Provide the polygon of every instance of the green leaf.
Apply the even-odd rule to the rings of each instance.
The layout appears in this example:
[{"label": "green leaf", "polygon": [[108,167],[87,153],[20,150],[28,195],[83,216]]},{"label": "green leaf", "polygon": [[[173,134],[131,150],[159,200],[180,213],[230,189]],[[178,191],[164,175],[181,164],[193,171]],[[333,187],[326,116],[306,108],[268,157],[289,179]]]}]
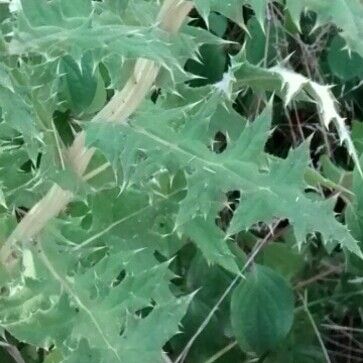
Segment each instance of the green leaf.
[{"label": "green leaf", "polygon": [[335,36],[330,45],[328,56],[328,61],[330,68],[334,75],[345,81],[358,77],[362,78],[363,74],[363,58],[356,53],[355,52],[351,52],[347,49],[345,49],[346,45],[345,41],[339,35]]},{"label": "green leaf", "polygon": [[[313,0],[269,2],[265,0],[195,0],[196,11],[191,11],[177,35],[161,30],[158,25],[175,22],[170,10],[184,2],[165,0],[0,0],[0,245],[10,245],[17,257],[14,267],[0,268],[0,331],[13,344],[19,346],[26,362],[65,363],[158,363],[166,359],[164,349],[173,361],[197,337],[185,361],[192,363],[215,361],[228,363],[256,359],[254,352],[267,361],[320,362],[323,358],[312,326],[298,306],[292,330],[293,293],[285,279],[310,279],[311,261],[318,270],[321,264],[344,264],[344,275],[336,287],[332,281],[309,285],[309,298],[319,325],[328,314],[332,321],[348,315],[359,307],[363,232],[361,150],[362,131],[355,121],[352,137],[344,117],[360,117],[359,96],[362,20],[361,0]],[[220,303],[220,298],[240,270],[244,270],[248,254],[260,238],[266,237],[265,228],[281,219],[273,240],[256,257],[256,262],[235,291]],[[354,158],[354,173],[344,171],[318,149],[322,143],[318,136],[297,145],[305,132],[317,128],[318,120],[328,130],[333,122],[344,150],[329,129],[329,138],[335,159],[350,168],[349,152]],[[72,201],[63,207],[57,219],[47,220],[53,208],[39,210],[38,200],[53,202],[54,183],[72,193]],[[93,155],[83,178],[72,170],[83,154],[71,155],[67,150],[75,139],[84,142]],[[276,157],[276,145],[288,114],[300,119],[303,133],[292,140],[284,131],[283,157]],[[139,82],[142,72],[133,73],[136,58],[161,70],[152,87]],[[340,107],[330,86],[313,81],[316,77],[350,82],[337,85]],[[310,49],[307,67],[313,65],[312,80],[297,71],[307,72],[299,47]],[[101,115],[117,115],[119,107],[127,112],[127,119],[111,121]],[[326,291],[334,291],[334,309],[324,308]],[[296,27],[304,10],[316,12],[302,17],[303,35],[296,34]],[[119,92],[127,82],[130,93]],[[204,18],[207,29],[197,15],[196,10]],[[344,201],[344,213],[336,213]],[[112,98],[99,115],[94,115]],[[42,230],[34,235],[38,223]]]},{"label": "green leaf", "polygon": [[286,280],[291,280],[297,273],[301,271],[304,262],[302,254],[300,254],[296,251],[288,244],[276,242],[267,245],[263,250],[261,259],[260,263],[264,262],[263,265],[269,267],[274,270],[281,274]]},{"label": "green leaf", "polygon": [[0,63],[0,86],[7,88],[13,91],[13,87],[12,83],[11,78],[8,71],[4,65]]},{"label": "green leaf", "polygon": [[[246,59],[252,64],[258,65],[265,57],[265,51],[266,35],[262,30],[260,25],[255,17],[252,17],[247,24],[248,33],[248,37],[246,41]],[[269,47],[269,49],[273,47]]]},{"label": "green leaf", "polygon": [[[50,3],[45,0],[23,0],[21,9],[16,14],[16,27],[14,27],[14,33],[8,45],[8,53],[14,55],[40,55],[46,61],[63,58],[66,54],[67,59],[73,59],[76,64],[80,65],[85,54],[93,53],[95,65],[110,57],[116,57],[118,61],[118,72],[126,60],[141,57],[154,60],[163,65],[169,70],[173,69],[175,73],[180,72],[183,65],[178,63],[185,60],[185,50],[189,49],[187,57],[194,56],[194,51],[198,48],[200,39],[196,39],[185,32],[182,37],[172,37],[164,31],[155,26],[155,17],[147,21],[139,14],[149,14],[153,15],[158,8],[158,4],[153,4],[143,1],[137,3],[138,11],[131,9],[123,14],[122,18],[115,15],[113,2],[96,2],[77,0],[70,6],[68,0],[55,0]],[[75,69],[74,64],[70,68]],[[210,39],[214,38],[210,35]]]},{"label": "green leaf", "polygon": [[[362,190],[363,184],[362,179],[360,175],[356,169],[353,171],[352,186],[351,188],[354,195],[352,199],[352,203],[348,204],[345,213],[345,217],[347,225],[351,232],[353,236],[357,239],[358,243],[361,248],[363,247],[363,195]],[[349,270],[356,274],[360,274],[362,270],[363,266],[363,261],[355,256],[350,254],[348,256],[348,266]],[[362,155],[360,159],[362,163]]]},{"label": "green leaf", "polygon": [[96,97],[97,91],[99,93],[96,107],[92,107],[90,111],[94,112],[102,107],[106,100],[106,92],[104,83],[95,64],[91,53],[88,53],[83,56],[79,65],[70,57],[66,56],[61,59],[59,70],[62,75],[62,85],[65,101],[66,99],[68,108],[77,114],[87,113],[93,102]]},{"label": "green leaf", "polygon": [[[14,292],[2,306],[1,312],[2,318],[1,325],[24,342],[47,348],[53,344],[63,351],[63,355],[72,359],[81,358],[89,354],[84,352],[78,357],[79,351],[71,349],[75,342],[81,342],[84,338],[98,358],[97,362],[137,362],[141,356],[143,361],[160,361],[162,347],[170,337],[177,332],[179,322],[186,310],[190,298],[175,299],[168,289],[168,263],[157,264],[150,250],[146,249],[142,251],[129,249],[120,239],[115,245],[119,252],[113,251],[102,257],[94,265],[77,267],[77,256],[58,244],[48,233],[34,250],[24,250],[24,270],[25,280],[18,285],[18,292]],[[136,313],[144,309],[151,310],[143,317]],[[147,340],[144,332],[154,332]],[[121,271],[126,275],[118,281]],[[46,247],[44,240],[53,242]],[[48,326],[45,331],[41,326]],[[68,254],[66,258],[59,257]]]},{"label": "green leaf", "polygon": [[37,138],[40,139],[39,132],[36,128],[36,124],[30,107],[20,95],[7,88],[0,85],[0,102],[1,116],[7,125],[21,134],[27,144],[27,148],[30,156],[34,159],[36,158],[38,145]]},{"label": "green leaf", "polygon": [[341,191],[343,196],[345,196],[347,200],[351,199],[352,195],[353,194],[351,190],[352,184],[352,173],[347,171],[333,163],[327,156],[328,155],[323,155],[320,159],[321,171],[325,178],[335,184],[341,186]]},{"label": "green leaf", "polygon": [[312,345],[308,346],[304,345],[300,345],[302,346],[289,347],[285,349],[282,349],[277,352],[273,352],[272,354],[269,354],[265,360],[265,363],[279,363],[283,362],[288,363],[302,362],[307,363],[318,363],[323,362],[325,358],[323,354],[318,347]]},{"label": "green leaf", "polygon": [[[172,172],[177,167],[185,170],[188,188],[187,197],[181,202],[175,228],[188,236],[187,223],[199,217],[212,221],[218,217],[218,212],[224,207],[225,199],[224,193],[233,190],[239,190],[241,194],[241,201],[227,230],[227,237],[249,228],[260,221],[270,222],[275,218],[288,218],[293,227],[299,247],[308,233],[321,232],[325,241],[335,241],[361,257],[361,252],[356,243],[345,227],[336,220],[332,211],[332,201],[314,201],[305,192],[304,175],[309,163],[308,145],[304,144],[296,150],[291,151],[286,159],[275,159],[267,164],[263,150],[269,131],[271,113],[267,110],[256,120],[244,129],[237,140],[231,140],[224,152],[217,154],[208,148],[208,125],[215,111],[216,105],[215,100],[220,94],[214,93],[208,96],[203,104],[198,106],[166,110],[157,105],[148,105],[144,110],[139,112],[129,124],[119,125],[119,138],[124,137],[123,146],[119,153],[124,173],[128,175],[128,183],[142,183],[164,168]],[[97,127],[112,135],[114,126],[100,122]],[[101,151],[108,150],[110,144],[106,138],[99,145]],[[203,239],[198,240],[194,234],[194,240],[205,252],[206,245]],[[214,257],[214,263],[217,255],[219,264],[223,255],[210,252],[207,257]],[[216,235],[222,245],[223,240]],[[230,263],[227,259],[225,265]]]},{"label": "green leaf", "polygon": [[277,54],[276,48],[275,44],[283,37],[283,32],[275,27],[271,27],[268,33],[261,28],[261,25],[256,17],[252,17],[247,24],[247,28],[248,32],[245,47],[246,58],[250,63],[255,65],[262,64],[266,62],[267,65],[274,64],[276,60]]},{"label": "green leaf", "polygon": [[210,12],[213,11],[220,13],[226,17],[229,18],[238,24],[243,26],[242,5],[240,0],[228,0],[224,1],[214,0],[195,0],[195,6],[198,11],[207,23]]},{"label": "green leaf", "polygon": [[363,173],[359,161],[359,157],[343,117],[338,113],[337,102],[332,93],[329,86],[319,84],[295,72],[280,65],[275,66],[269,69],[253,66],[246,61],[244,51],[239,54],[236,56],[234,68],[235,68],[236,85],[240,87],[250,87],[256,91],[272,91],[277,93],[285,100],[285,108],[289,105],[293,98],[297,98],[306,101],[311,100],[311,96],[317,104],[322,122],[327,129],[334,123],[339,135],[340,141],[346,145],[347,149],[359,171],[363,178]]},{"label": "green leaf", "polygon": [[[168,267],[168,262],[160,263],[154,256],[155,251],[169,259],[181,245],[167,226],[166,220],[173,214],[183,186],[179,177],[175,176],[172,183],[161,174],[156,186],[150,186],[155,194],[151,201],[146,193],[129,189],[120,196],[117,190],[106,190],[89,198],[86,204],[92,208],[84,208],[78,217],[69,217],[50,226],[29,249],[23,249],[23,259],[18,278],[9,280],[3,276],[0,286],[9,286],[12,296],[1,296],[0,325],[23,341],[36,346],[46,348],[53,344],[68,361],[78,361],[89,355],[94,356],[97,362],[137,362],[140,357],[145,361],[159,361],[163,344],[178,331],[178,325],[189,303],[190,297],[175,298],[168,286],[173,275]],[[86,226],[80,222],[91,213],[92,219],[91,225]],[[147,340],[144,332],[155,332]],[[141,349],[140,341],[144,342]],[[46,325],[47,329],[40,329]]]},{"label": "green leaf", "polygon": [[353,120],[352,127],[352,139],[359,155],[361,155],[363,152],[363,123],[356,120]]},{"label": "green leaf", "polygon": [[233,331],[240,346],[247,351],[253,351],[260,355],[275,348],[286,337],[292,326],[294,314],[294,299],[292,290],[285,280],[277,273],[266,267],[256,265],[252,269],[246,276],[246,280],[241,282],[237,287],[233,293],[231,303],[231,318]]},{"label": "green leaf", "polygon": [[250,3],[250,5],[254,11],[255,13],[256,18],[262,29],[264,29],[264,22],[267,8],[268,0],[248,0],[244,2]]},{"label": "green leaf", "polygon": [[206,44],[201,47],[199,51],[200,53],[200,59],[197,61],[193,60],[189,60],[186,64],[186,70],[196,75],[202,79],[192,80],[190,83],[192,86],[197,87],[212,83],[216,83],[222,79],[226,64],[226,56],[224,51],[222,47],[214,45]]},{"label": "green leaf", "polygon": [[[176,336],[172,339],[171,344],[176,351],[182,350],[187,342],[193,335],[228,286],[232,281],[233,275],[216,265],[210,266],[200,252],[197,252],[191,261],[187,261],[189,268],[185,278],[188,292],[197,292],[191,303],[185,316],[182,321],[183,333]],[[230,294],[221,304],[211,320],[195,342],[192,347],[188,355],[188,361],[195,363],[205,362],[209,358],[216,352],[225,347],[230,341],[230,321],[229,316]],[[222,359],[223,363],[238,361],[242,358],[240,350],[237,348],[228,354],[224,355]]]},{"label": "green leaf", "polygon": [[61,353],[58,349],[54,349],[49,353],[47,354],[44,360],[44,363],[61,363],[63,359],[63,357]]},{"label": "green leaf", "polygon": [[264,28],[264,21],[266,10],[267,4],[267,0],[228,0],[224,1],[214,0],[195,0],[195,6],[198,11],[207,24],[209,24],[208,19],[210,12],[213,11],[220,13],[235,22],[242,27],[244,27],[243,17],[242,10],[242,5],[247,5],[251,7],[254,11],[259,22],[262,28]]},{"label": "green leaf", "polygon": [[209,17],[210,31],[220,37],[223,37],[228,27],[228,19],[225,17],[217,13],[213,12],[214,13],[211,13]]},{"label": "green leaf", "polygon": [[0,149],[0,166],[1,170],[6,170],[6,177],[1,182],[1,186],[6,204],[10,211],[20,205],[26,208],[31,207],[42,195],[48,186],[46,182],[42,184],[42,173],[34,170],[30,167],[30,171],[25,169],[25,165],[31,166],[28,153],[27,146],[23,145],[22,147],[18,147],[11,150]]},{"label": "green leaf", "polygon": [[361,20],[363,13],[363,8],[360,0],[303,0],[299,1],[293,0],[286,0],[286,7],[289,11],[295,24],[300,27],[300,16],[303,10],[309,10],[314,11],[317,15],[315,28],[330,21],[342,30],[340,34],[346,41],[349,48],[354,51],[363,56],[363,47],[360,35],[362,31],[363,27]]},{"label": "green leaf", "polygon": [[201,218],[197,218],[182,227],[185,232],[192,240],[197,242],[198,246],[201,250],[207,261],[210,261],[218,264],[224,267],[225,269],[237,274],[239,270],[235,260],[235,257],[229,249],[226,241],[223,241],[224,235],[222,231],[217,226],[214,220],[210,221],[206,221]]},{"label": "green leaf", "polygon": [[0,205],[6,208],[7,208],[5,197],[4,193],[2,189],[0,189]]}]

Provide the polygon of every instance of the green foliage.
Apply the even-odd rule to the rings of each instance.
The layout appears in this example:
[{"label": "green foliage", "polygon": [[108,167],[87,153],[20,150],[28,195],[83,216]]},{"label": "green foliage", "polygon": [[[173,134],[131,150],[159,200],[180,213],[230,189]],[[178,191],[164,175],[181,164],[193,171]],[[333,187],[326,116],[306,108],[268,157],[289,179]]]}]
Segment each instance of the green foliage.
[{"label": "green foliage", "polygon": [[332,41],[329,52],[328,59],[329,65],[333,73],[338,77],[344,80],[349,80],[355,77],[361,78],[363,71],[363,67],[362,58],[356,53],[349,53],[349,49],[346,49],[346,45],[344,41],[340,36],[336,36]]},{"label": "green foliage", "polygon": [[291,279],[298,274],[301,270],[303,266],[303,259],[301,255],[295,251],[286,243],[277,242],[266,246],[261,254],[261,262],[266,266],[271,268],[278,272],[287,279]]},{"label": "green foliage", "polygon": [[361,39],[363,6],[360,0],[242,0],[196,0],[190,3],[176,1],[120,0],[0,0],[0,298],[1,362],[10,362],[16,353],[30,363],[109,363],[158,362],[217,363],[257,361],[272,362],[322,362],[327,354],[334,354],[334,334],[322,330],[326,323],[346,325],[359,335],[350,340],[352,363],[354,342],[359,340],[362,299],[363,200],[362,125],[361,85],[363,48]]},{"label": "green foliage", "polygon": [[291,328],[293,321],[293,317],[294,297],[291,289],[283,278],[277,273],[267,267],[256,265],[251,272],[246,275],[246,281],[241,282],[232,295],[231,306],[231,318],[233,330],[240,345],[247,351],[251,350],[259,354],[262,354],[270,350],[274,350],[278,344],[285,338]]},{"label": "green foliage", "polygon": [[[159,234],[164,240],[164,253],[168,254],[168,246],[173,249],[178,242],[161,236],[165,231],[165,227],[161,228],[163,201],[160,195],[160,204],[155,200],[152,207],[138,192],[130,193],[124,198],[118,198],[118,203],[105,210],[104,200],[114,200],[118,193],[107,191],[89,201],[95,211],[92,215],[92,224],[88,229],[71,224],[72,219],[45,232],[31,249],[24,250],[23,266],[18,278],[10,288],[8,297],[2,305],[3,326],[16,337],[28,343],[46,348],[54,344],[62,348],[65,355],[76,361],[86,354],[95,357],[96,361],[114,362],[125,361],[135,362],[145,354],[145,360],[156,361],[160,359],[161,349],[171,335],[177,331],[177,325],[186,310],[188,298],[176,299],[169,290],[168,286],[171,273],[168,268],[168,261],[159,264],[153,255],[152,241]],[[147,346],[143,346],[144,352],[139,348],[140,334],[151,330],[155,331]],[[106,244],[93,249],[87,248],[92,242],[98,244],[102,241]],[[141,220],[146,235],[135,234],[140,228]],[[143,248],[143,239],[148,239],[149,247]],[[67,247],[67,239],[71,237],[72,245]],[[124,204],[131,206],[132,210],[125,210]],[[115,222],[111,225],[107,224],[111,217]],[[165,209],[166,218],[172,210]],[[40,326],[47,326],[46,332],[42,330]],[[159,325],[160,320],[169,323]],[[72,351],[79,345],[78,351]],[[21,294],[15,292],[20,288]]]},{"label": "green foliage", "polygon": [[363,48],[359,37],[361,33],[363,24],[361,20],[363,12],[360,0],[321,0],[323,1],[309,0],[296,1],[294,0],[287,0],[286,5],[291,15],[294,22],[298,25],[300,16],[303,10],[307,9],[315,12],[317,16],[316,23],[316,27],[328,22],[333,23],[343,31],[341,33],[347,42],[349,48],[354,51],[363,56]]},{"label": "green foliage", "polygon": [[106,99],[106,93],[105,86],[98,69],[94,70],[93,67],[93,62],[91,52],[83,56],[80,63],[80,68],[77,64],[71,57],[66,56],[61,59],[60,65],[60,73],[65,75],[61,86],[63,89],[64,98],[67,104],[63,106],[77,114],[82,113],[93,113],[100,110],[105,103]]}]

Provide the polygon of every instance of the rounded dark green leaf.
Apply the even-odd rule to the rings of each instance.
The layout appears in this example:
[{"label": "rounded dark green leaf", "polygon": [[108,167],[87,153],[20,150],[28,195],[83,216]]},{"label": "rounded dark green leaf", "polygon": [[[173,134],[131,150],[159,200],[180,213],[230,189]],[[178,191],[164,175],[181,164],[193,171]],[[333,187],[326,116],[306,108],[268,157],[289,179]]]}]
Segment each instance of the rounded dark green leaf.
[{"label": "rounded dark green leaf", "polygon": [[292,290],[282,276],[273,270],[264,266],[256,265],[246,276],[235,290],[232,296],[231,305],[231,317],[232,329],[239,344],[243,350],[252,351],[258,354],[262,354],[275,348],[286,336],[292,327],[294,314],[294,298]]}]

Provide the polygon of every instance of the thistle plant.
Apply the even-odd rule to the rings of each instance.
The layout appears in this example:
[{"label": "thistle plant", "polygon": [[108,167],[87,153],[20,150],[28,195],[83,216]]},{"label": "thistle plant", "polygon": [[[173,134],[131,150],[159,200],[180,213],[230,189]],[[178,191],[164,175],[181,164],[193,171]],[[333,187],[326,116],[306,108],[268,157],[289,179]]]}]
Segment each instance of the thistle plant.
[{"label": "thistle plant", "polygon": [[[211,362],[283,361],[288,356],[291,362],[333,362],[328,337],[319,332],[326,316],[357,319],[357,307],[361,306],[362,243],[361,192],[363,176],[361,161],[362,128],[358,120],[361,113],[358,96],[363,67],[363,49],[361,41],[363,6],[359,0],[225,0],[99,0],[0,0],[0,326],[3,332],[4,362],[94,362],[100,363]],[[291,136],[280,138],[287,145],[273,145],[279,132],[283,132],[287,120]],[[323,311],[326,295],[336,301],[334,311]],[[321,276],[334,275],[338,282],[319,285]],[[345,303],[348,296],[358,300],[350,305]]]}]

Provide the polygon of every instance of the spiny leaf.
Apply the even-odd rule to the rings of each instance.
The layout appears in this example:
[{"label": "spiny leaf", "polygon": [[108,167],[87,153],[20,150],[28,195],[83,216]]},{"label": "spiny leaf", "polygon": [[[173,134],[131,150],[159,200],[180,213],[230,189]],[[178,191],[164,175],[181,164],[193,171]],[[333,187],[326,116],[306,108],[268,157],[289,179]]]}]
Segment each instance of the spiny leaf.
[{"label": "spiny leaf", "polygon": [[[337,241],[355,253],[361,255],[356,242],[343,225],[337,222],[331,210],[331,201],[313,201],[305,194],[304,174],[309,162],[306,144],[291,152],[286,160],[277,159],[267,164],[264,158],[263,148],[269,133],[269,112],[265,113],[243,130],[239,138],[229,143],[225,152],[217,154],[208,149],[206,142],[209,122],[215,109],[214,99],[219,96],[214,94],[205,100],[203,104],[197,107],[165,110],[151,105],[133,119],[129,125],[121,125],[123,136],[132,143],[125,142],[126,148],[120,151],[120,160],[128,160],[123,166],[133,165],[132,182],[138,184],[141,180],[146,180],[156,172],[165,168],[173,170],[175,163],[185,170],[188,186],[188,194],[181,204],[176,227],[188,236],[188,228],[182,228],[189,221],[199,217],[206,219],[216,218],[218,211],[223,208],[223,193],[234,190],[239,190],[241,194],[241,202],[236,211],[227,232],[227,236],[249,228],[255,223],[262,221],[268,222],[275,218],[288,218],[295,228],[295,234],[300,245],[308,233],[321,232],[326,241]],[[143,150],[145,158],[139,162],[135,157],[137,150]],[[196,244],[201,244],[202,251],[206,252],[204,240],[195,240]],[[106,124],[98,125],[107,130],[110,126]],[[206,254],[210,257],[214,256],[212,245],[211,252]]]},{"label": "spiny leaf", "polygon": [[328,60],[330,68],[333,74],[345,81],[353,79],[357,77],[362,78],[363,72],[363,58],[356,53],[357,52],[352,52],[346,49],[346,44],[344,40],[337,34],[333,39],[330,45],[328,56]]},{"label": "spiny leaf", "polygon": [[[309,79],[300,74],[279,65],[273,67],[269,69],[264,69],[250,64],[246,61],[242,60],[239,67],[235,65],[236,70],[235,73],[236,83],[235,87],[248,86],[256,90],[269,91],[273,91],[279,93],[285,101],[287,107],[293,98],[308,100],[312,97],[317,104],[323,125],[329,129],[330,123],[334,123],[337,129],[341,143],[345,143],[349,153],[352,157],[355,164],[363,178],[363,172],[360,167],[358,155],[345,122],[344,118],[340,116],[337,107],[337,102],[332,93],[329,86],[320,84]],[[244,57],[243,53],[236,58]]]},{"label": "spiny leaf", "polygon": [[264,22],[266,11],[267,4],[267,0],[228,0],[224,1],[214,0],[195,0],[195,4],[196,8],[207,24],[209,26],[208,18],[211,11],[215,11],[221,14],[235,22],[242,27],[244,27],[244,24],[242,10],[242,5],[247,5],[251,7],[254,11],[256,15],[257,19],[263,29],[264,27]]},{"label": "spiny leaf", "polygon": [[[32,250],[23,250],[24,274],[2,306],[2,314],[1,325],[24,341],[37,346],[49,347],[52,343],[63,351],[63,355],[71,357],[76,354],[71,347],[86,339],[90,347],[100,358],[100,362],[137,362],[140,355],[147,361],[159,361],[162,347],[169,338],[176,333],[178,323],[185,311],[189,298],[175,299],[168,289],[168,279],[170,275],[167,263],[159,264],[155,260],[150,249],[131,249],[123,239],[109,239],[110,253],[105,254],[90,265],[78,266],[77,261],[79,257],[57,241],[57,237],[47,233]],[[39,328],[35,334],[30,327],[47,325],[47,332]],[[144,338],[145,330],[154,332],[148,343]],[[145,317],[136,314],[143,309],[151,309]],[[144,345],[140,348],[140,339],[144,341]],[[120,278],[122,271],[125,276]],[[166,322],[160,325],[160,321]]]},{"label": "spiny leaf", "polygon": [[[10,54],[21,55],[35,54],[42,55],[46,61],[60,58],[65,55],[72,58],[78,64],[82,63],[82,58],[85,53],[92,52],[95,65],[108,58],[116,56],[118,61],[118,73],[126,59],[141,57],[155,60],[169,70],[173,68],[182,72],[182,67],[179,63],[184,57],[177,51],[189,49],[189,56],[193,55],[198,46],[198,40],[186,34],[182,37],[174,37],[171,43],[169,34],[157,28],[155,18],[151,24],[140,23],[141,18],[130,12],[126,12],[122,18],[116,17],[112,10],[112,3],[108,2],[100,4],[96,2],[78,0],[70,7],[67,0],[57,0],[50,3],[44,0],[23,1],[21,9],[16,12],[16,25],[7,49]],[[158,7],[143,1],[138,3],[140,12],[154,11]],[[213,35],[209,34],[209,39],[213,39]],[[195,32],[203,33],[196,28]],[[219,38],[214,37],[214,42]]]},{"label": "spiny leaf", "polygon": [[341,35],[347,42],[349,48],[354,51],[363,56],[363,48],[361,40],[361,35],[363,28],[362,18],[363,12],[362,3],[358,0],[322,0],[318,1],[314,0],[303,0],[299,1],[293,0],[286,0],[286,7],[289,11],[294,22],[300,29],[300,16],[303,10],[307,10],[314,11],[317,15],[316,28],[327,22],[331,22],[341,29],[342,29]]},{"label": "spiny leaf", "polygon": [[2,111],[1,115],[5,122],[12,128],[20,133],[24,138],[27,143],[28,150],[32,158],[35,159],[37,151],[36,150],[38,145],[37,140],[39,134],[36,128],[35,122],[30,108],[19,95],[11,91],[11,90],[0,85],[0,107]]},{"label": "spiny leaf", "polygon": [[[106,100],[106,92],[104,83],[100,75],[98,67],[95,68],[92,53],[87,53],[83,55],[79,68],[78,65],[70,56],[61,57],[59,71],[61,75],[64,96],[68,107],[77,114],[92,113],[99,110],[104,104]],[[96,97],[98,98],[96,107],[91,107]]]},{"label": "spiny leaf", "polygon": [[219,12],[226,17],[234,21],[239,25],[243,26],[242,5],[241,0],[227,0],[222,2],[217,0],[196,0],[195,3],[196,8],[208,25],[208,17],[211,11]]},{"label": "spiny leaf", "polygon": [[[44,363],[115,363],[162,362],[165,347],[173,355],[177,355],[202,323],[223,292],[248,261],[244,252],[254,248],[257,239],[253,232],[264,232],[265,227],[278,219],[289,225],[281,237],[284,243],[272,243],[266,249],[265,264],[296,278],[297,266],[281,265],[278,256],[300,264],[306,257],[288,253],[293,247],[300,253],[307,236],[325,247],[328,253],[339,243],[348,259],[348,271],[359,271],[362,257],[360,211],[361,165],[330,88],[312,81],[280,64],[268,69],[251,65],[243,58],[245,46],[238,56],[228,59],[247,38],[242,15],[247,16],[251,38],[246,45],[247,58],[253,63],[270,65],[297,45],[297,36],[290,37],[283,16],[298,23],[302,10],[317,11],[317,20],[312,33],[301,39],[314,42],[313,51],[318,50],[321,42],[334,36],[336,29],[316,37],[313,32],[328,21],[342,29],[343,44],[358,57],[362,54],[360,35],[362,26],[360,0],[305,0],[301,1],[233,0],[197,0],[193,2],[207,25],[207,30],[200,28],[200,18],[183,25],[177,35],[159,29],[162,24],[174,25],[174,15],[169,10],[180,6],[189,11],[189,4],[182,1],[116,0],[0,0],[0,172],[0,245],[9,241],[17,264],[11,269],[0,268],[0,333],[7,332],[33,352],[47,350]],[[232,307],[232,327],[243,350],[260,353],[277,348],[290,329],[293,307],[291,290],[279,274],[256,264],[235,292]],[[310,155],[314,145],[305,142],[279,157],[267,154],[275,140],[270,140],[272,109],[285,111],[293,101],[315,101],[322,123],[327,129],[333,121],[356,164],[353,179],[354,194],[334,173],[329,181],[311,166]],[[201,349],[198,341],[187,361],[198,363],[215,359],[217,351],[230,343],[229,297],[219,307],[201,340],[209,349]],[[295,325],[282,354],[269,355],[266,360],[309,360],[305,354],[294,354],[299,348],[299,325]],[[73,198],[67,207],[62,201],[59,219],[49,221],[50,212],[36,203],[44,196],[51,209],[59,201],[52,198],[55,182]],[[347,200],[346,223],[356,238],[335,216],[336,197],[328,198],[311,187],[321,186],[341,192],[341,197]],[[71,168],[84,156],[83,137],[73,135],[80,130],[93,155],[83,178]],[[159,74],[152,89],[141,82],[145,63],[151,65]],[[183,336],[176,345],[170,339],[177,334],[194,289],[201,289],[183,322]],[[124,107],[128,119],[93,116],[114,93],[114,99],[100,115],[117,115],[116,109]],[[236,347],[218,360],[230,362],[248,359]],[[271,101],[259,116],[253,116],[272,92],[281,97],[284,103]],[[134,92],[123,92],[123,99],[116,94],[125,84],[141,96],[133,107]],[[188,71],[208,77],[208,86],[192,87],[199,83]],[[78,152],[66,152],[75,138]],[[210,53],[216,53],[220,59],[215,69]],[[299,58],[291,55],[291,64],[301,67]],[[280,128],[278,113],[274,112],[273,124]],[[208,65],[201,70],[193,67],[201,61]],[[343,257],[334,249],[334,263]],[[311,17],[304,17],[304,26],[310,27]],[[354,88],[349,90],[349,96],[358,95]],[[358,131],[353,140],[359,146]]]}]

